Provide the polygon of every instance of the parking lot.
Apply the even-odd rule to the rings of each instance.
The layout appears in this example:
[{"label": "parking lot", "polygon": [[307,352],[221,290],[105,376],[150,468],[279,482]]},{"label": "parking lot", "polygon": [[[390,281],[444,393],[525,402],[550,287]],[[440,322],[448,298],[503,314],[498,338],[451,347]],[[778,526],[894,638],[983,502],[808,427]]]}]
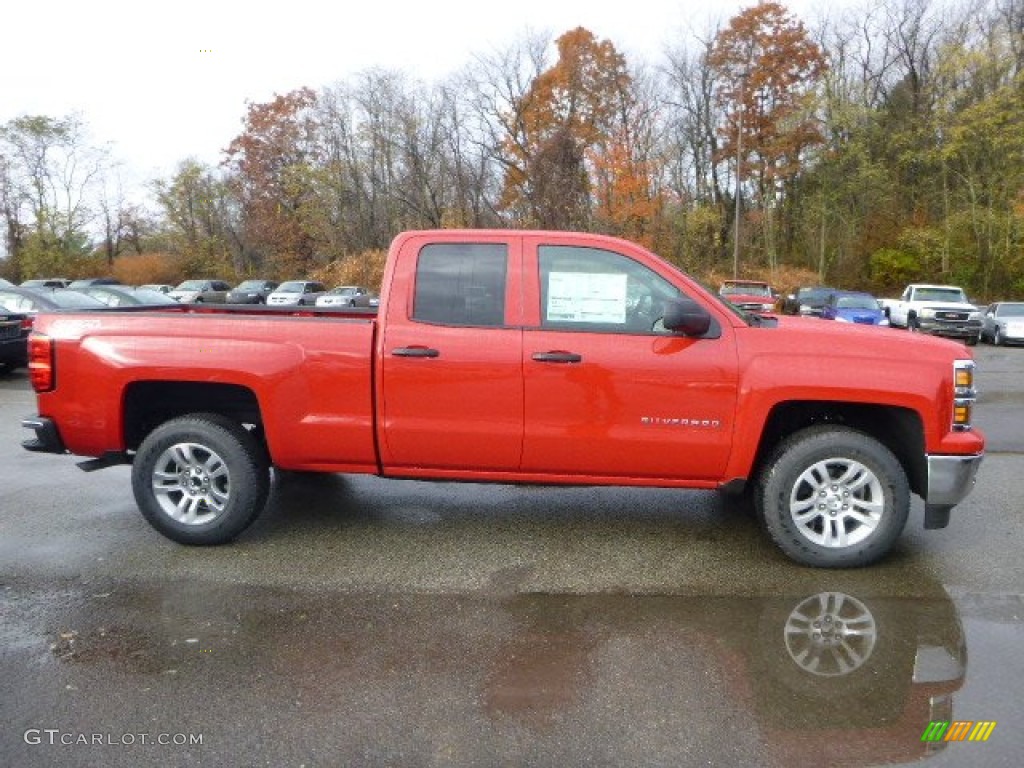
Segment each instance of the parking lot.
[{"label": "parking lot", "polygon": [[[979,366],[976,422],[989,439],[975,491],[955,510],[949,529],[925,532],[920,499],[894,555],[871,569],[841,572],[799,568],[776,552],[750,519],[725,506],[715,493],[651,489],[510,487],[331,476],[276,480],[266,515],[233,546],[200,549],[179,547],[153,532],[136,511],[125,466],[83,474],[69,457],[30,454],[20,449],[20,418],[32,412],[34,401],[23,370],[0,383],[0,765],[545,766],[764,766],[905,764],[927,756],[933,765],[1018,766],[1023,749],[1024,573],[1020,566],[1024,527],[1024,348],[974,347]],[[931,721],[995,722],[987,741],[928,741],[921,737]]]}]

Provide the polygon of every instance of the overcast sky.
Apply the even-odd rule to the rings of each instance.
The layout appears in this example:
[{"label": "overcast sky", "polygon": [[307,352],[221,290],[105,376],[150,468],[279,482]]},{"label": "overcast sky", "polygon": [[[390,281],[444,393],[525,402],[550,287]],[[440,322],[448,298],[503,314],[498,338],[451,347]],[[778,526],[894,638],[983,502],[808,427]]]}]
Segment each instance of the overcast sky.
[{"label": "overcast sky", "polygon": [[[79,113],[97,144],[109,144],[114,157],[124,162],[129,181],[169,175],[179,161],[191,156],[211,164],[221,160],[220,152],[241,129],[247,101],[262,102],[305,85],[318,90],[371,67],[395,69],[431,83],[469,63],[474,55],[508,47],[531,30],[557,35],[582,25],[601,39],[609,39],[631,62],[661,63],[666,46],[678,43],[689,29],[706,30],[713,19],[724,21],[755,2],[686,0],[515,0],[504,4],[474,0],[357,0],[353,3],[304,0],[171,0],[157,3],[140,0],[8,0],[0,17],[0,124],[25,113],[59,117]],[[809,26],[813,0],[783,3]]]}]

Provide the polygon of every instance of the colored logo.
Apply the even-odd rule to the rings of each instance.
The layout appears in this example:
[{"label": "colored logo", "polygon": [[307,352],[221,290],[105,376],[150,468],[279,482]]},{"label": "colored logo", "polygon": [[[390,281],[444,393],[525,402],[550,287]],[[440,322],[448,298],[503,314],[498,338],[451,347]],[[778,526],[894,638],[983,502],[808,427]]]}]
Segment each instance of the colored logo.
[{"label": "colored logo", "polygon": [[922,742],[933,742],[972,741],[983,742],[989,739],[997,723],[996,721],[932,721],[926,728],[921,738]]}]

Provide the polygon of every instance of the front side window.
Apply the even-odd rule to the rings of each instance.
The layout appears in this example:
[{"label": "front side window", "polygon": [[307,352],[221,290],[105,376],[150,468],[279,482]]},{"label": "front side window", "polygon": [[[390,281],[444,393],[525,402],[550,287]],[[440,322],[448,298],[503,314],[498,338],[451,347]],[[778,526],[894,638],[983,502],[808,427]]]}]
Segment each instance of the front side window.
[{"label": "front side window", "polygon": [[413,311],[413,319],[425,322],[445,325],[488,326],[496,327],[504,325],[508,254],[506,244],[439,243],[425,246],[418,255]]},{"label": "front side window", "polygon": [[661,324],[666,300],[680,297],[680,291],[663,278],[645,266],[620,254],[602,249],[574,246],[539,246],[542,327],[550,329],[632,333],[667,333]]}]

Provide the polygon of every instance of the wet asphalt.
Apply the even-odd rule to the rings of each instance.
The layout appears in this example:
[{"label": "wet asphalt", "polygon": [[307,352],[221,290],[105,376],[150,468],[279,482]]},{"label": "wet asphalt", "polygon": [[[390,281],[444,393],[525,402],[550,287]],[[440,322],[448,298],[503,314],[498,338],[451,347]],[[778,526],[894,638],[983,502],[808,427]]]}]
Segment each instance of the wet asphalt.
[{"label": "wet asphalt", "polygon": [[[924,532],[919,499],[894,555],[873,568],[838,572],[797,567],[777,553],[751,520],[711,493],[652,489],[518,487],[386,480],[354,476],[278,477],[265,516],[232,546],[181,548],[152,531],[135,508],[126,467],[83,474],[70,457],[31,455],[21,449],[19,419],[34,409],[24,373],[0,379],[0,766],[859,766],[904,764],[1018,766],[1023,749],[1024,573],[1020,567],[1024,528],[1024,349],[979,348],[978,424],[987,434],[989,451],[972,495],[954,511],[949,529]],[[987,741],[922,741],[932,722],[971,722],[969,733],[989,731]]]}]

